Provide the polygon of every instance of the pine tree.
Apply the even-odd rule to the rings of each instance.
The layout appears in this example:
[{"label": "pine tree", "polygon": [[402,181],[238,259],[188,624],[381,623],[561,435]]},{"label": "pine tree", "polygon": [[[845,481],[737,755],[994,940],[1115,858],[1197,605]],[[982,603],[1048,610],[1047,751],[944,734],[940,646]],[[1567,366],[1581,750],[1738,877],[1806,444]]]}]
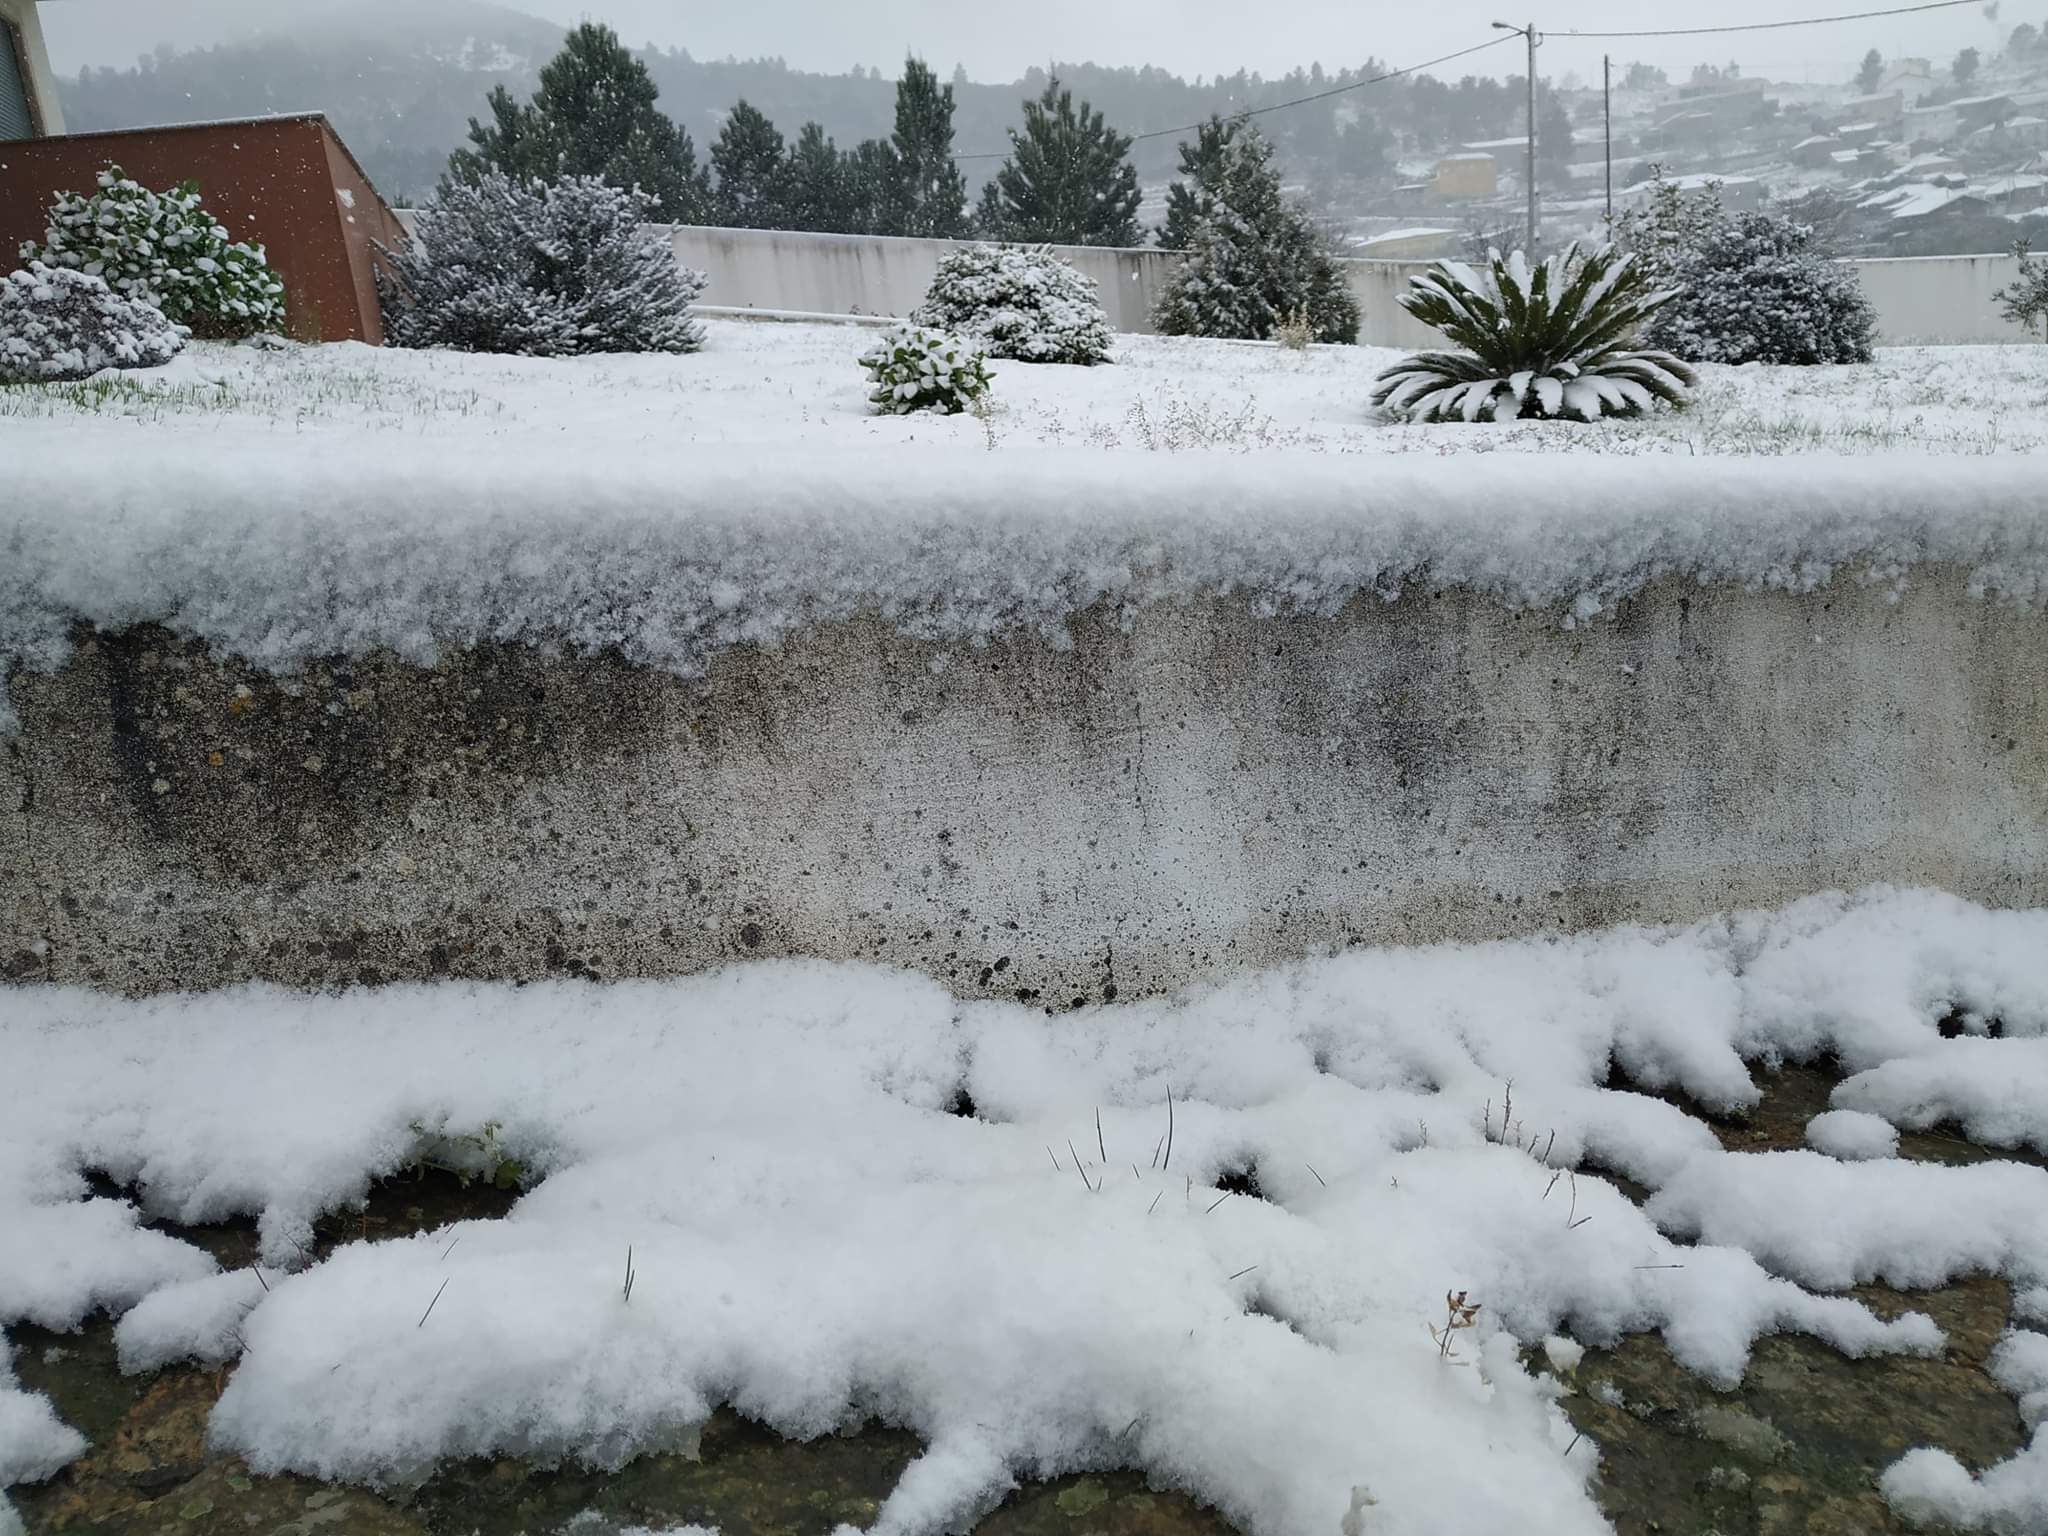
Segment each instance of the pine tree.
[{"label": "pine tree", "polygon": [[895,153],[890,143],[870,138],[845,155],[841,170],[845,229],[851,233],[886,234],[898,232],[895,226],[899,181]]},{"label": "pine tree", "polygon": [[733,228],[787,228],[785,141],[766,116],[742,98],[732,109],[709,156],[718,179],[714,205],[719,222]]},{"label": "pine tree", "polygon": [[1569,182],[1574,152],[1574,129],[1569,113],[1557,95],[1546,92],[1546,98],[1539,113],[1537,128],[1537,160],[1539,177],[1547,183],[1561,185]]},{"label": "pine tree", "polygon": [[1879,51],[1874,48],[1868,51],[1862,61],[1856,78],[1859,89],[1866,95],[1874,93],[1882,82],[1884,73],[1884,61]]},{"label": "pine tree", "polygon": [[1981,54],[1976,47],[1967,47],[1959,52],[1952,65],[1952,76],[1958,88],[1967,89],[1975,79],[1981,64]]},{"label": "pine tree", "polygon": [[1213,209],[1215,189],[1221,184],[1229,159],[1230,147],[1246,118],[1213,116],[1198,127],[1196,141],[1179,144],[1180,173],[1186,180],[1173,182],[1167,192],[1167,215],[1156,242],[1163,249],[1185,250],[1192,244],[1195,232]]},{"label": "pine tree", "polygon": [[1303,315],[1316,341],[1356,342],[1360,316],[1342,269],[1306,209],[1284,198],[1270,143],[1252,126],[1239,124],[1225,148],[1223,163],[1206,189],[1211,205],[1191,236],[1187,259],[1169,274],[1153,311],[1154,324],[1163,334],[1268,339],[1281,323]]},{"label": "pine tree", "polygon": [[819,123],[809,122],[803,125],[784,172],[785,208],[790,228],[819,232],[845,232],[849,226],[847,164]]},{"label": "pine tree", "polygon": [[1025,129],[1010,131],[1012,153],[983,192],[977,223],[985,237],[1017,242],[1107,246],[1134,246],[1140,238],[1136,215],[1141,198],[1136,172],[1127,157],[1131,139],[1106,127],[1102,114],[1083,101],[1077,112],[1071,93],[1054,78],[1037,101],[1024,103]]},{"label": "pine tree", "polygon": [[884,233],[956,240],[967,233],[965,179],[953,158],[955,86],[940,87],[932,70],[920,60],[908,57],[897,89],[895,127],[890,143],[892,179]]},{"label": "pine tree", "polygon": [[491,125],[470,119],[470,149],[458,150],[450,161],[448,179],[475,182],[485,171],[498,170],[516,178],[555,180],[594,176],[621,190],[637,187],[658,201],[651,215],[671,223],[700,222],[706,213],[710,190],[689,137],[655,107],[659,93],[645,67],[607,26],[587,22],[571,31],[561,52],[542,71],[532,103],[520,107],[501,85],[490,94]]}]

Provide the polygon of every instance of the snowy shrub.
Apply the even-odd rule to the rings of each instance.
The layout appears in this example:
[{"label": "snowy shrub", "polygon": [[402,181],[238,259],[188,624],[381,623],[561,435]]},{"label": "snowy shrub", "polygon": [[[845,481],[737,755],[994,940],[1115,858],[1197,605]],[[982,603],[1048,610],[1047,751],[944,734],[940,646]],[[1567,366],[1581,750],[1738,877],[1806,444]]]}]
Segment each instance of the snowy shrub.
[{"label": "snowy shrub", "polygon": [[1109,360],[1111,331],[1094,282],[1046,248],[967,246],[943,257],[923,303],[911,316],[915,324],[977,338],[990,356],[1027,362],[1094,364]]},{"label": "snowy shrub", "polygon": [[267,264],[263,247],[230,241],[229,231],[204,209],[196,184],[187,182],[168,192],[155,192],[124,176],[118,165],[110,165],[97,176],[98,190],[92,194],[60,193],[50,212],[46,243],[25,242],[19,251],[25,264],[42,263],[104,278],[115,293],[159,308],[172,322],[190,327],[197,334],[220,337],[247,335],[280,327],[285,315],[283,283]]},{"label": "snowy shrub", "polygon": [[2003,316],[2013,323],[2029,330],[2048,321],[2048,261],[2040,261],[2033,256],[2030,243],[2023,239],[2015,244],[2013,252],[2019,263],[2020,274],[2015,282],[1995,292],[1992,296],[2000,303]]},{"label": "snowy shrub", "polygon": [[1186,259],[1169,273],[1155,302],[1153,322],[1161,334],[1266,340],[1297,313],[1306,315],[1316,342],[1355,343],[1360,325],[1360,311],[1327,239],[1305,207],[1285,196],[1270,142],[1248,124],[1225,133],[1194,177],[1195,189],[1182,206],[1198,217],[1189,236]]},{"label": "snowy shrub", "polygon": [[395,345],[550,357],[623,352],[689,353],[701,346],[702,332],[689,311],[704,286],[703,274],[679,266],[665,237],[644,224],[655,200],[640,191],[615,188],[594,177],[572,177],[553,184],[529,183],[492,171],[471,182],[450,182],[420,214],[414,241],[401,251],[382,250],[390,271],[378,274],[388,340]]},{"label": "snowy shrub", "polygon": [[928,409],[956,415],[985,397],[991,382],[984,354],[960,338],[911,324],[887,331],[859,360],[873,381],[870,402],[878,411],[899,414]]},{"label": "snowy shrub", "polygon": [[1616,221],[1617,237],[1635,255],[1654,285],[1673,290],[1675,297],[1645,325],[1644,341],[1695,362],[1807,365],[1869,362],[1872,357],[1876,315],[1852,271],[1835,261],[1815,227],[1771,211],[1728,214],[1715,188],[1688,193],[1659,178],[1647,207],[1622,214]]},{"label": "snowy shrub", "polygon": [[1575,417],[1588,422],[1605,415],[1636,416],[1661,403],[1682,407],[1697,378],[1690,368],[1667,353],[1634,348],[1636,333],[1671,295],[1650,288],[1639,266],[1610,246],[1580,256],[1575,245],[1532,268],[1522,252],[1504,260],[1496,251],[1482,272],[1462,263],[1440,262],[1414,280],[1400,303],[1410,313],[1468,351],[1430,351],[1413,355],[1384,372],[1372,386],[1372,403],[1390,414],[1424,421]]},{"label": "snowy shrub", "polygon": [[0,279],[0,384],[83,379],[105,368],[147,368],[163,365],[183,349],[183,335],[153,305],[116,294],[101,277],[38,263]]}]

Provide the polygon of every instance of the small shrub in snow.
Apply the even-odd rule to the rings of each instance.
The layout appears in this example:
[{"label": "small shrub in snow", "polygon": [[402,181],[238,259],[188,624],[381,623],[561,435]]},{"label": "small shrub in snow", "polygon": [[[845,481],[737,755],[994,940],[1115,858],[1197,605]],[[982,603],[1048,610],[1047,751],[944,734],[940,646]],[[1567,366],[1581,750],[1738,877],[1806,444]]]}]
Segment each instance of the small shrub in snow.
[{"label": "small shrub in snow", "polygon": [[977,338],[990,356],[1026,362],[1093,364],[1109,360],[1111,331],[1094,282],[1046,248],[967,246],[943,257],[924,301],[911,318],[916,324]]},{"label": "small shrub in snow", "polygon": [[1372,386],[1372,403],[1390,414],[1425,421],[1577,418],[1589,422],[1605,415],[1636,416],[1662,404],[1682,407],[1697,379],[1691,369],[1666,353],[1632,346],[1639,328],[1671,295],[1652,291],[1634,260],[1607,246],[1580,257],[1576,244],[1532,268],[1522,252],[1504,260],[1496,251],[1481,272],[1459,262],[1440,262],[1415,279],[1400,302],[1409,313],[1469,350],[1419,352],[1385,371]]},{"label": "small shrub in snow", "polygon": [[153,305],[116,294],[101,277],[38,263],[0,279],[0,384],[80,380],[107,368],[147,368],[165,364],[183,348],[183,335]]},{"label": "small shrub in snow", "polygon": [[968,409],[986,396],[991,382],[984,354],[959,337],[912,325],[888,330],[859,360],[874,382],[869,401],[879,411],[900,415],[926,409],[954,415]]},{"label": "small shrub in snow", "polygon": [[1851,270],[1834,261],[1826,243],[1813,226],[1771,211],[1728,214],[1715,188],[1687,193],[1660,179],[1646,208],[1626,212],[1617,219],[1617,238],[1634,253],[1654,286],[1673,290],[1674,297],[1644,326],[1645,341],[1697,363],[1814,365],[1870,362],[1873,352],[1875,313]]},{"label": "small shrub in snow", "polygon": [[231,241],[229,231],[204,209],[197,186],[189,181],[168,192],[155,192],[126,177],[116,164],[98,173],[96,193],[61,193],[51,210],[45,243],[25,242],[19,251],[25,263],[40,262],[101,277],[119,294],[157,307],[172,321],[207,336],[241,336],[278,328],[284,320],[284,285],[267,264],[263,247]]},{"label": "small shrub in snow", "polygon": [[553,184],[527,183],[493,171],[472,182],[449,182],[419,216],[415,240],[403,250],[383,252],[391,270],[378,278],[388,338],[394,345],[542,356],[638,352],[687,353],[699,349],[703,333],[689,312],[706,279],[677,263],[665,237],[645,225],[656,201],[638,190],[617,189],[594,177],[572,177]]},{"label": "small shrub in snow", "polygon": [[1995,292],[1992,296],[1999,301],[2005,319],[2030,330],[2048,321],[2048,262],[2036,259],[2027,240],[2019,240],[2012,251],[2019,263],[2020,274],[2015,282]]}]

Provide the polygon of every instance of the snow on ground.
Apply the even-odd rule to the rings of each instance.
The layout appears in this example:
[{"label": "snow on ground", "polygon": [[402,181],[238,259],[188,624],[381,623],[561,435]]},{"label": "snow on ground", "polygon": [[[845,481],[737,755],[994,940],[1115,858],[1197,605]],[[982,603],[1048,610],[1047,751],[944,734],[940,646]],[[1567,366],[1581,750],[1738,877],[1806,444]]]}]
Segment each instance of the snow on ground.
[{"label": "snow on ground", "polygon": [[[1872,1074],[1924,1060],[1910,1115],[1969,1115],[2048,1039],[2048,913],[1993,913],[1932,893],[1874,891],[1675,930],[1624,929],[1558,940],[1348,953],[1162,999],[1050,1016],[1011,1004],[961,1003],[927,980],[868,968],[782,961],[671,983],[409,986],[312,996],[264,986],[140,1001],[41,987],[0,993],[0,1316],[69,1325],[95,1305],[126,1310],[116,1341],[127,1365],[239,1358],[212,1432],[258,1467],[401,1484],[444,1456],[509,1453],[609,1464],[688,1443],[719,1402],[803,1437],[872,1415],[914,1429],[928,1444],[877,1517],[880,1533],[934,1533],[986,1509],[1015,1479],[1129,1464],[1211,1501],[1254,1536],[1329,1536],[1361,1486],[1375,1499],[1363,1529],[1386,1536],[1507,1528],[1568,1535],[1605,1529],[1586,1488],[1596,1460],[1556,1407],[1565,1384],[1523,1366],[1520,1344],[1568,1362],[1573,1345],[1656,1327],[1687,1367],[1732,1382],[1761,1333],[1804,1330],[1854,1354],[1941,1348],[1925,1316],[1883,1321],[1835,1289],[1882,1274],[1907,1284],[1993,1267],[2029,1295],[2048,1287],[2048,1171],[2000,1161],[1955,1168],[1724,1151],[1703,1125],[1660,1097],[1604,1087],[1610,1071],[1726,1109],[1755,1102],[1746,1062],[1835,1053]],[[305,1260],[311,1220],[421,1159],[519,1163],[530,1188],[509,1215]],[[2027,1531],[2048,1491],[2047,1430],[2030,1451],[1981,1478],[1922,1452],[1891,1474],[1900,1504]],[[256,1214],[266,1270],[229,1272],[85,1187],[82,1169],[132,1184],[149,1212],[190,1222]],[[1999,1378],[2031,1405],[2048,1384],[2040,1336],[2016,1331],[1999,1353]],[[2000,1100],[1998,1127],[2024,1140],[2044,1133],[2037,1106]],[[1481,1308],[1445,1351],[1433,1334],[1456,1291]],[[1944,1040],[1938,1023],[1960,1009],[1982,1022],[1980,1037]],[[1655,1191],[1639,1209],[1599,1171],[1621,1171]]]},{"label": "snow on ground", "polygon": [[164,424],[202,435],[256,425],[302,438],[365,432],[484,439],[541,435],[591,448],[716,443],[948,444],[1015,452],[1071,447],[1180,451],[1464,454],[1468,452],[1759,455],[1813,452],[1990,454],[2048,448],[2048,347],[1885,348],[1873,365],[1825,368],[1707,366],[1694,408],[1635,422],[1407,426],[1374,421],[1365,405],[1371,380],[1404,353],[1373,347],[1317,347],[1298,352],[1260,344],[1119,335],[1112,365],[1090,368],[998,362],[990,417],[877,419],[866,409],[866,380],[854,361],[873,341],[865,327],[708,320],[706,349],[690,357],[632,356],[549,361],[342,345],[266,348],[200,343],[162,370],[102,376],[89,384],[0,391],[0,441],[27,425],[110,419]]},{"label": "snow on ground", "polygon": [[[1036,629],[1058,642],[1077,610],[1236,593],[1263,609],[1332,613],[1357,594],[1460,585],[1587,620],[1660,576],[1805,590],[1840,575],[1900,584],[1929,562],[1955,567],[1983,594],[2035,603],[2048,597],[2048,519],[2034,457],[1930,454],[1998,406],[2048,427],[2046,352],[2020,348],[1897,355],[1872,369],[1724,371],[1714,388],[1799,427],[1803,457],[1693,441],[1716,414],[1606,426],[1385,428],[1363,416],[1371,352],[1126,338],[1109,367],[1004,366],[995,418],[871,417],[852,360],[868,334],[859,328],[724,322],[702,356],[532,360],[332,348],[196,346],[161,375],[1,391],[0,673],[61,662],[74,623],[163,622],[231,654],[286,671],[311,657],[386,648],[416,659],[488,639],[565,643],[695,673],[714,650],[865,612],[927,637],[973,644],[1007,628]],[[2012,418],[1999,439],[2011,447],[2034,430]],[[1882,425],[1909,404],[1911,426]]]}]

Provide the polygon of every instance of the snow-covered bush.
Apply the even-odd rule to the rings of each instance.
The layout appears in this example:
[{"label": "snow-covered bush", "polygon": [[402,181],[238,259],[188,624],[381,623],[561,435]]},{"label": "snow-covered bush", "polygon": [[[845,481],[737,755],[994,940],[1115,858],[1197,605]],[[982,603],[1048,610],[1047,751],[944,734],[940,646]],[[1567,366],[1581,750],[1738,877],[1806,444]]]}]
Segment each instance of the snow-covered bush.
[{"label": "snow-covered bush", "polygon": [[183,349],[183,335],[156,307],[115,293],[102,277],[37,263],[0,279],[0,385],[82,379],[105,368],[145,368],[163,365]]},{"label": "snow-covered bush", "polygon": [[1415,353],[1381,374],[1372,387],[1372,404],[1390,414],[1425,421],[1622,416],[1639,415],[1660,403],[1682,407],[1697,377],[1684,363],[1664,352],[1634,348],[1637,331],[1671,296],[1652,289],[1634,260],[1607,246],[1581,256],[1576,244],[1532,268],[1523,252],[1504,259],[1496,251],[1481,272],[1463,263],[1440,262],[1413,280],[1402,307],[1468,351]]},{"label": "snow-covered bush", "polygon": [[2048,320],[2048,262],[2034,258],[2030,243],[2023,239],[2015,244],[2013,252],[2019,263],[2019,275],[2015,282],[1995,292],[1992,296],[1999,301],[2005,319],[2030,330]]},{"label": "snow-covered bush", "polygon": [[1715,187],[1689,193],[1659,178],[1645,207],[1625,212],[1615,221],[1618,240],[1636,256],[1654,286],[1674,290],[1674,298],[1645,325],[1644,341],[1695,362],[1809,365],[1870,362],[1875,332],[1875,314],[1852,270],[1837,262],[1816,227],[1772,211],[1727,213]]},{"label": "snow-covered bush", "polygon": [[926,409],[957,415],[985,397],[991,382],[984,354],[961,338],[914,325],[904,325],[885,332],[859,360],[874,384],[869,399],[876,410],[899,415]]},{"label": "snow-covered bush", "polygon": [[1094,364],[1109,360],[1111,331],[1094,282],[1048,249],[1010,246],[966,246],[943,257],[922,305],[911,316],[915,324],[977,338],[992,357],[1028,362]]},{"label": "snow-covered bush", "polygon": [[285,317],[284,284],[268,265],[262,246],[232,241],[228,230],[204,209],[197,185],[189,181],[167,192],[156,192],[125,176],[118,165],[110,165],[97,176],[97,191],[91,194],[61,193],[51,208],[45,243],[25,242],[19,250],[23,262],[72,269],[104,279],[117,294],[157,307],[172,321],[205,336],[240,336],[280,328]]},{"label": "snow-covered bush", "polygon": [[594,177],[572,177],[553,184],[527,183],[493,171],[472,182],[450,181],[420,213],[413,243],[401,250],[382,249],[389,270],[378,275],[388,341],[397,346],[545,356],[638,352],[689,353],[701,347],[702,331],[689,312],[705,283],[704,274],[679,266],[665,237],[645,225],[655,199],[637,190],[617,189]]}]

